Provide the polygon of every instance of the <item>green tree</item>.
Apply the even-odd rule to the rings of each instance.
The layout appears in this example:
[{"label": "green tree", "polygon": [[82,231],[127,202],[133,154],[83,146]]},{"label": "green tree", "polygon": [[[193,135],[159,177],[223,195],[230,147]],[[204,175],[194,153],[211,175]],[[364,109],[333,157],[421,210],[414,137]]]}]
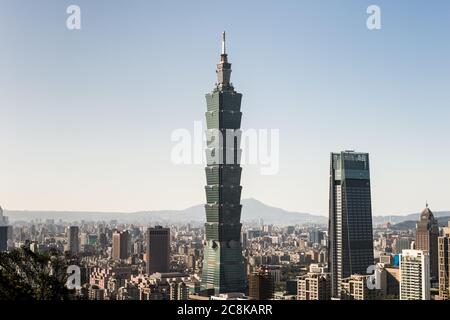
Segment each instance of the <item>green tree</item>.
[{"label": "green tree", "polygon": [[6,252],[0,252],[0,300],[57,300],[68,299],[70,292],[65,285],[67,278],[66,272],[69,260],[64,256],[60,256],[56,249],[43,254],[35,253],[28,248],[22,246],[22,248]]}]

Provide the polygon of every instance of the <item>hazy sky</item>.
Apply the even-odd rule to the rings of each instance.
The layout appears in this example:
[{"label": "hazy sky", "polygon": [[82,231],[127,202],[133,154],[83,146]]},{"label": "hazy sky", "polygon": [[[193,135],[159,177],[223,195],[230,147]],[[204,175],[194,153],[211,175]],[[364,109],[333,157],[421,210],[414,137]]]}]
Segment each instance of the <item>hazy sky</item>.
[{"label": "hazy sky", "polygon": [[[131,211],[157,209],[179,209],[205,202],[203,165],[174,165],[170,159],[172,146],[171,133],[178,128],[193,130],[194,121],[204,121],[206,106],[204,95],[212,89],[215,81],[215,66],[220,56],[220,32],[227,30],[229,60],[233,63],[232,80],[237,90],[243,93],[243,128],[280,129],[280,169],[278,175],[262,176],[258,165],[243,166],[243,197],[253,197],[271,205],[297,211],[327,214],[328,200],[329,152],[350,149],[370,153],[373,208],[374,214],[418,212],[429,200],[432,210],[450,210],[450,1],[445,1],[364,1],[260,1],[130,1],[43,0],[37,1],[0,0],[0,205],[10,209]],[[367,8],[370,4],[380,5],[382,30],[371,31],[366,28]],[[67,8],[71,3],[81,6],[81,30],[66,29]]]}]

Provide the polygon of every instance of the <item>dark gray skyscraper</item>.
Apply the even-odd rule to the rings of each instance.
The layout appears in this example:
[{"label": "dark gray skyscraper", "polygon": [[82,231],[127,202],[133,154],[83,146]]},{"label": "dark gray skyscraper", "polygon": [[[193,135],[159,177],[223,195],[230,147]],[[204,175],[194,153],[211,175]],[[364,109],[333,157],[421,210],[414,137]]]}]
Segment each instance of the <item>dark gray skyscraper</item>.
[{"label": "dark gray skyscraper", "polygon": [[0,207],[0,252],[2,251],[6,251],[8,246],[7,244],[8,240],[8,235],[9,231],[7,231],[12,229],[12,227],[8,225],[8,221],[7,217],[3,216],[3,210],[1,206]]},{"label": "dark gray skyscraper", "polygon": [[79,252],[79,227],[77,226],[70,226],[68,232],[68,251],[73,254],[78,254]]},{"label": "dark gray skyscraper", "polygon": [[5,251],[7,250],[8,232],[8,226],[0,226],[0,252]]},{"label": "dark gray skyscraper", "polygon": [[241,176],[239,141],[240,126],[242,114],[240,110],[242,94],[236,92],[230,81],[231,71],[231,65],[228,61],[225,46],[225,33],[223,33],[221,58],[216,70],[217,82],[212,92],[206,95],[207,107],[206,117],[207,127],[207,158],[206,177],[207,181],[206,192],[207,204],[205,205],[206,215],[205,233],[206,237],[201,285],[203,292],[218,294],[222,293],[239,292],[244,293],[246,286],[246,279],[240,239],[241,227],[240,218],[242,206],[240,202],[241,192],[240,180]]},{"label": "dark gray skyscraper", "polygon": [[156,272],[164,273],[169,272],[170,266],[170,228],[164,228],[160,226],[157,226],[153,228],[148,228],[146,236],[147,236],[146,243],[146,270],[147,274],[152,274]]},{"label": "dark gray skyscraper", "polygon": [[366,274],[368,266],[374,264],[373,247],[371,196],[369,165],[369,155],[365,153],[357,153],[353,151],[346,151],[331,154],[330,188],[329,201],[329,270],[332,282],[332,297],[339,297],[341,280],[353,274]]}]

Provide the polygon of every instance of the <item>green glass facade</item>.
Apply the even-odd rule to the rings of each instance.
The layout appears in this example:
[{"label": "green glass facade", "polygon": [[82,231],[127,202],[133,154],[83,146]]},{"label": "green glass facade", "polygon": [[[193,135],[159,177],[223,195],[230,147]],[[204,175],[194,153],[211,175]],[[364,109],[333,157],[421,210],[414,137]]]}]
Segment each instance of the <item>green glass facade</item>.
[{"label": "green glass facade", "polygon": [[241,192],[240,180],[241,176],[239,139],[241,118],[242,114],[240,110],[242,94],[236,92],[230,82],[231,66],[227,59],[227,55],[223,49],[220,62],[217,66],[217,84],[211,93],[206,94],[207,110],[206,114],[207,132],[207,150],[206,185],[205,189],[207,202],[205,206],[206,213],[204,255],[201,286],[202,291],[216,294],[234,292],[245,292],[246,286],[246,279],[240,239],[241,227],[240,219],[242,206],[240,202]]}]

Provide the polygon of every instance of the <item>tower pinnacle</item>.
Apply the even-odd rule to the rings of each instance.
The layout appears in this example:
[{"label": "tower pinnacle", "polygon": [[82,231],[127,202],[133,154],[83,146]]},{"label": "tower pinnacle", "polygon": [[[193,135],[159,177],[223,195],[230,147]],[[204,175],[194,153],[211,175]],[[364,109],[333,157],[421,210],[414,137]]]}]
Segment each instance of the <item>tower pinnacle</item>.
[{"label": "tower pinnacle", "polygon": [[220,61],[217,65],[216,74],[217,72],[217,82],[218,86],[222,89],[232,89],[232,87],[230,82],[231,72],[231,65],[228,61],[228,57],[226,51],[226,39],[225,30],[222,34],[222,49],[220,57]]},{"label": "tower pinnacle", "polygon": [[226,35],[225,31],[223,31],[222,36],[222,50],[221,54],[224,55],[226,54]]}]

